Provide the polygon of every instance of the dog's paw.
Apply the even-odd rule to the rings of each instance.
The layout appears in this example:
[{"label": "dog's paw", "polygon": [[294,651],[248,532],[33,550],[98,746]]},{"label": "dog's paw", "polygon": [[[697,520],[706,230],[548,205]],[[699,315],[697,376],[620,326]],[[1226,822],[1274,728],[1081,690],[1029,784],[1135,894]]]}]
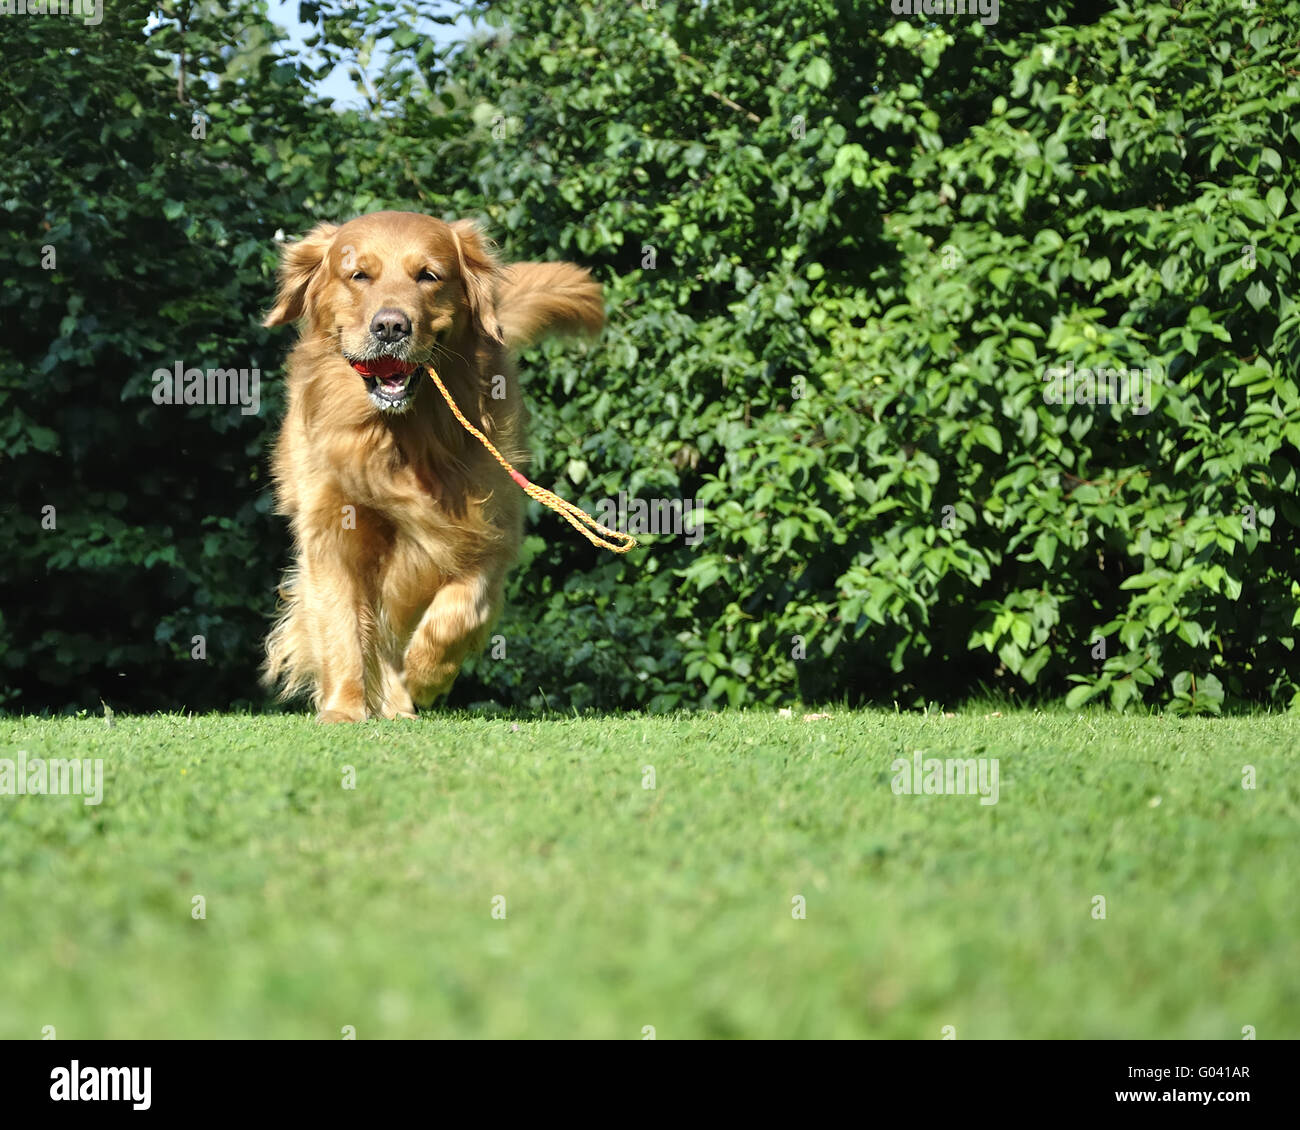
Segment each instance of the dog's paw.
[{"label": "dog's paw", "polygon": [[317,715],[316,721],[322,724],[347,723],[365,721],[365,711],[354,711],[335,709],[321,710]]},{"label": "dog's paw", "polygon": [[422,710],[432,708],[439,699],[449,694],[459,673],[459,664],[442,663],[425,670],[417,675],[409,664],[405,677],[405,685],[415,706]]}]

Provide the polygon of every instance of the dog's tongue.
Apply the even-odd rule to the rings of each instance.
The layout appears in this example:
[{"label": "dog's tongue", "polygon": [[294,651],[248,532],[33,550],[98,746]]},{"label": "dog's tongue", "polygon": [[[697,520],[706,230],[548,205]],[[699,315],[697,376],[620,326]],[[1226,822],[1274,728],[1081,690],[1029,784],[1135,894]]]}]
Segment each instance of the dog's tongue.
[{"label": "dog's tongue", "polygon": [[390,380],[396,376],[405,376],[412,372],[415,366],[411,363],[388,357],[384,357],[365,361],[355,361],[351,363],[354,370],[364,377]]}]

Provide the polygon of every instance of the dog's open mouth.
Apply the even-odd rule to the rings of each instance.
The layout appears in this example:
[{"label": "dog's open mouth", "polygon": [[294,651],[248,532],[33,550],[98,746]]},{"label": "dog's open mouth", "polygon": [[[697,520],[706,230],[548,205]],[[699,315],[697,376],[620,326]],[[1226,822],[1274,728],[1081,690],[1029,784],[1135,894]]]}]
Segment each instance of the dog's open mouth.
[{"label": "dog's open mouth", "polygon": [[416,364],[390,357],[381,357],[365,361],[349,361],[353,368],[365,381],[371,400],[382,409],[400,409],[405,407],[413,389],[413,378],[417,368]]}]

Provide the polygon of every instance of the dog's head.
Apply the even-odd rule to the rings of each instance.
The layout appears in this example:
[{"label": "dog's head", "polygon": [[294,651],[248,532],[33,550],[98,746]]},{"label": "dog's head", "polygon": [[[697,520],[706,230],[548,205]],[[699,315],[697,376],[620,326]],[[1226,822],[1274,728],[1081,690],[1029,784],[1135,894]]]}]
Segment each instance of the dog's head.
[{"label": "dog's head", "polygon": [[447,222],[415,213],[379,212],[339,225],[321,224],[303,239],[283,248],[277,302],[263,323],[269,327],[305,318],[307,334],[330,339],[365,384],[372,403],[383,412],[400,412],[409,407],[418,387],[417,372],[441,347],[468,356],[472,334],[500,342],[503,336],[493,304],[498,267],[473,222]]}]

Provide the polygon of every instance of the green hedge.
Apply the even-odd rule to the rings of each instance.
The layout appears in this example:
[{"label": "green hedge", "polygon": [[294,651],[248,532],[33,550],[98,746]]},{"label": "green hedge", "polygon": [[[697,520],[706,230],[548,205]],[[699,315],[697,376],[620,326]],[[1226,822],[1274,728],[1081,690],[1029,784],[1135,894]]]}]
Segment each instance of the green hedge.
[{"label": "green hedge", "polygon": [[[509,258],[569,257],[593,266],[607,286],[611,325],[595,344],[551,343],[522,358],[534,419],[535,477],[590,509],[618,496],[700,502],[701,537],[654,535],[626,559],[598,552],[536,508],[497,646],[462,676],[457,699],[562,708],[847,700],[952,703],[977,690],[1188,710],[1297,702],[1294,660],[1299,319],[1291,261],[1300,245],[1295,4],[1004,4],[993,26],[968,17],[896,18],[880,3],[555,4],[526,0],[486,6],[486,24],[461,50],[443,51],[411,27],[399,4],[315,7],[326,53],[348,59],[378,37],[394,51],[369,81],[371,109],[337,114],[304,95],[309,68],[277,58],[252,4],[222,16],[263,29],[253,48],[223,49],[221,23],[187,25],[188,101],[176,101],[177,27],[139,34],[147,5],[114,6],[92,51],[76,26],[4,20],[3,118],[15,155],[0,174],[10,272],[0,286],[8,338],[0,343],[7,528],[15,535],[0,571],[4,684],[11,708],[213,706],[260,701],[253,679],[284,548],[281,525],[267,514],[265,459],[287,339],[256,326],[271,293],[275,233],[386,206],[483,218]],[[147,396],[153,369],[176,361],[263,369],[263,413],[155,407]],[[1053,403],[1051,372],[1065,368],[1151,371],[1147,403]],[[39,526],[45,503],[59,506],[58,535]],[[58,271],[40,270],[42,245],[58,248]],[[207,660],[189,659],[192,635],[208,636]],[[206,139],[191,139],[193,111],[206,113]]]}]

